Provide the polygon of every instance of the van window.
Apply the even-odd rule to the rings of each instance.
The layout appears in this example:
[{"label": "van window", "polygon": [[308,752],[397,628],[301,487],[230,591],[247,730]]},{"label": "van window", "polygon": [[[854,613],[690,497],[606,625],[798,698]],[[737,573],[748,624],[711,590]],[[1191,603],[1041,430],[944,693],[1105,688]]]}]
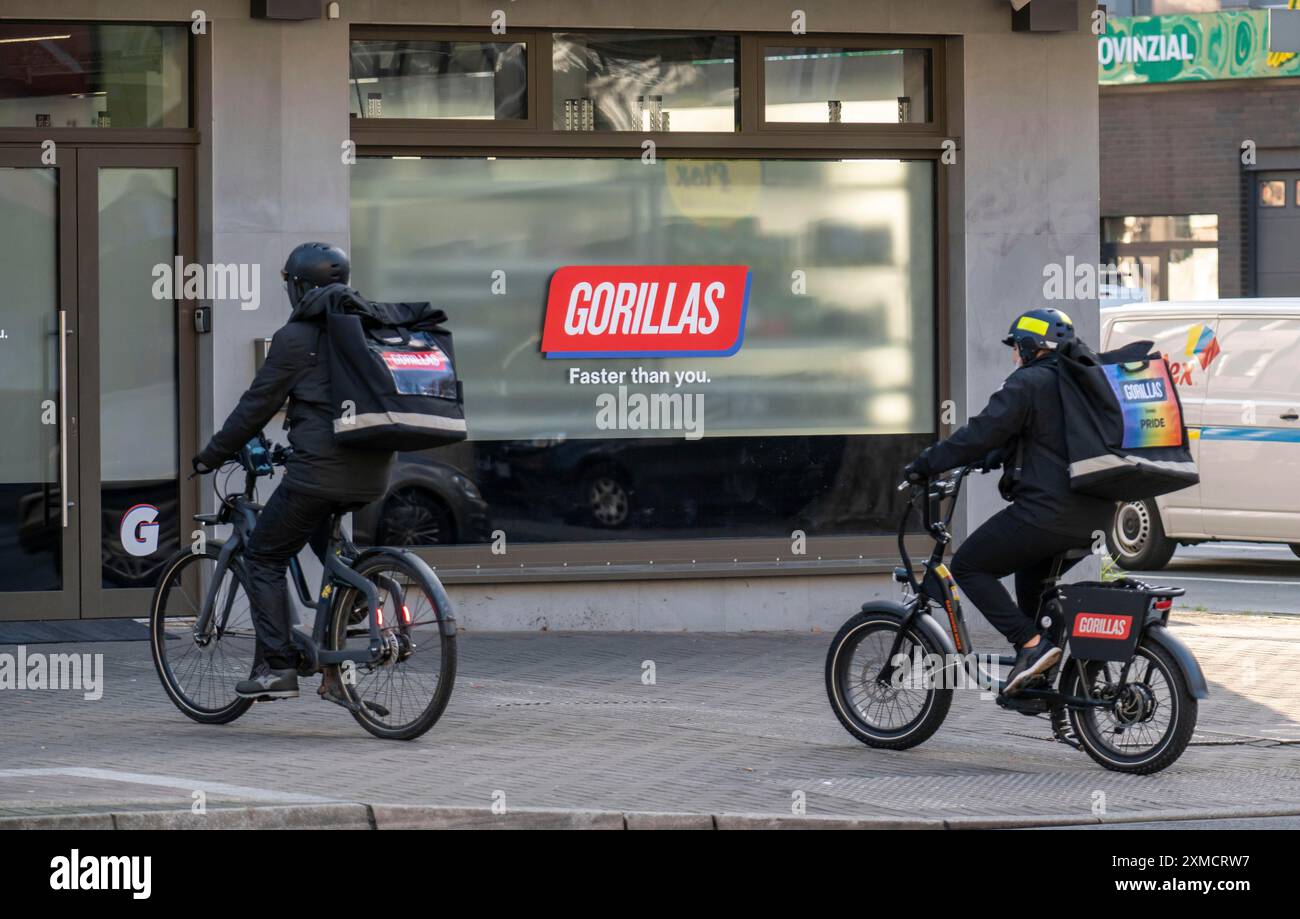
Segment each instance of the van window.
[{"label": "van window", "polygon": [[1228,399],[1258,402],[1300,403],[1300,318],[1225,317],[1219,321],[1218,334],[1221,350],[1211,366],[1210,396],[1216,401]]}]

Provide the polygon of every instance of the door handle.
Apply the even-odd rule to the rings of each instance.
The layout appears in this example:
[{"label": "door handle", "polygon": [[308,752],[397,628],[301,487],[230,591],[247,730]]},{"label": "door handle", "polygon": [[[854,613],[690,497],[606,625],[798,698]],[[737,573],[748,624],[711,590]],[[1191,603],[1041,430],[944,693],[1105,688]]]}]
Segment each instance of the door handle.
[{"label": "door handle", "polygon": [[66,340],[67,332],[66,311],[60,310],[58,316],[59,346],[59,446],[60,454],[59,461],[60,515],[62,528],[67,528],[69,524],[68,475],[67,399],[67,353]]},{"label": "door handle", "polygon": [[1293,410],[1289,411],[1278,416],[1283,420],[1292,421],[1300,420],[1300,414]]}]

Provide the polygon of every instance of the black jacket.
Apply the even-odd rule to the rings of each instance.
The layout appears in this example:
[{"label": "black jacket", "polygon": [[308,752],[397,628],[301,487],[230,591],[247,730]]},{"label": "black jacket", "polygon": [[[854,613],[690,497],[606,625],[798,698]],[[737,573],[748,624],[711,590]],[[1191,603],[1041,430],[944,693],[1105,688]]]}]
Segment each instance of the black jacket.
[{"label": "black jacket", "polygon": [[286,483],[295,490],[311,495],[337,498],[340,503],[370,502],[386,493],[393,452],[339,447],[334,441],[327,340],[324,318],[329,299],[340,285],[308,291],[285,325],[274,336],[265,362],[221,429],[197,456],[204,465],[214,467],[234,455],[271,420],[287,398],[286,429],[294,451],[287,463]]},{"label": "black jacket", "polygon": [[1057,357],[1050,353],[1014,371],[992,397],[987,407],[949,438],[925,450],[917,460],[915,471],[932,476],[957,466],[977,464],[996,451],[1002,451],[1006,462],[1014,465],[1018,451],[1021,459],[1019,476],[1011,482],[1008,500],[1013,501],[1014,513],[1026,523],[1060,534],[1085,537],[1110,525],[1115,503],[1078,494],[1070,490],[1064,419],[1059,391]]}]

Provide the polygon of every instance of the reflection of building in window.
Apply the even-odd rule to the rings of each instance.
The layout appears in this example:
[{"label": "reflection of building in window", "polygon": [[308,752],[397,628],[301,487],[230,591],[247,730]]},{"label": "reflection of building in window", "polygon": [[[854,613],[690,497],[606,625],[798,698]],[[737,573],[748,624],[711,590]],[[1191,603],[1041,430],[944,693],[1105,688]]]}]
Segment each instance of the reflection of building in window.
[{"label": "reflection of building in window", "polygon": [[631,131],[694,131],[733,132],[737,130],[737,40],[736,36],[578,33],[554,33],[552,41],[553,128],[560,130]]},{"label": "reflection of building in window", "polygon": [[929,120],[929,57],[925,49],[859,49],[816,47],[772,47],[764,53],[764,120],[774,123],[922,123]]},{"label": "reflection of building in window", "polygon": [[1259,206],[1264,207],[1284,207],[1286,203],[1286,183],[1282,180],[1268,180],[1260,182]]},{"label": "reflection of building in window", "polygon": [[382,39],[365,39],[351,41],[350,66],[350,108],[352,117],[493,120],[519,120],[527,118],[527,51],[523,42],[440,41],[402,41]]},{"label": "reflection of building in window", "polygon": [[1218,216],[1213,214],[1193,215],[1103,217],[1102,240],[1103,262],[1116,265],[1124,278],[1137,278],[1142,292],[1128,291],[1117,299],[1174,300],[1218,299]]}]

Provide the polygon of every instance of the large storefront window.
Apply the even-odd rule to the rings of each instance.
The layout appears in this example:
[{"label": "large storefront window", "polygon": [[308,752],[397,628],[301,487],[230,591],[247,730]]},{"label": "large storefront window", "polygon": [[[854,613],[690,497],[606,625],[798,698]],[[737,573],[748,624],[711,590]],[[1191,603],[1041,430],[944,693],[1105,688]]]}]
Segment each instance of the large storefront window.
[{"label": "large storefront window", "polygon": [[0,127],[48,127],[176,128],[189,126],[189,60],[188,29],[183,25],[51,23],[0,23]]},{"label": "large storefront window", "polygon": [[[764,158],[660,158],[654,165],[623,157],[499,157],[361,158],[352,173],[353,282],[365,295],[382,300],[432,300],[448,312],[465,391],[471,441],[462,447],[403,457],[403,464],[473,491],[486,505],[487,525],[524,542],[759,536],[883,532],[893,528],[899,507],[894,487],[900,467],[935,437],[934,161]],[[551,276],[562,266],[745,266],[750,275],[742,346],[731,356],[549,359],[540,350],[541,329]],[[655,395],[680,397],[671,431],[634,423],[630,404]]]}]

